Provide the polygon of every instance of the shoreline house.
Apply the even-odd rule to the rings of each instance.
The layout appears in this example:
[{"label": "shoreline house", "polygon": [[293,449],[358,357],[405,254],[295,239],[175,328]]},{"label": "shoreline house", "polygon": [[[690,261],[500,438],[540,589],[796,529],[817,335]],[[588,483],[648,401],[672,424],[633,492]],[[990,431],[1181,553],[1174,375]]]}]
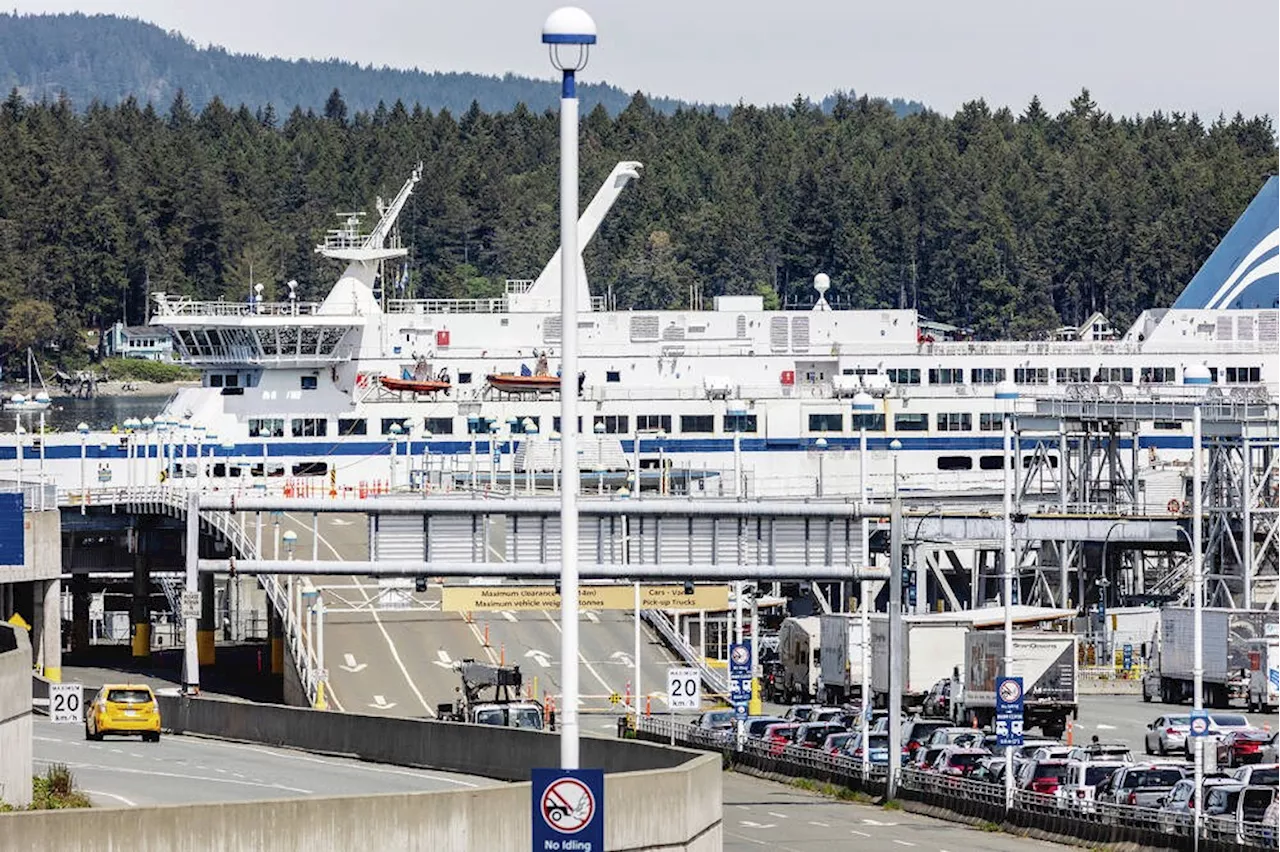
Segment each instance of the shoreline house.
[{"label": "shoreline house", "polygon": [[171,362],[173,358],[172,340],[167,330],[154,326],[126,326],[118,321],[108,330],[104,348],[106,356]]}]

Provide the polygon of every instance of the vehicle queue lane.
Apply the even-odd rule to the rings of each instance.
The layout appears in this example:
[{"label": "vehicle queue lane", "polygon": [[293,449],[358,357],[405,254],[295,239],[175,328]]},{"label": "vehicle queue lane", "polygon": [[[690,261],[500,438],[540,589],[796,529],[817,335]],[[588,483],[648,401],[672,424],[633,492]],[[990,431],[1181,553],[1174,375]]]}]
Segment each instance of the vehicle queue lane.
[{"label": "vehicle queue lane", "polygon": [[37,773],[52,764],[65,764],[72,771],[78,787],[88,795],[95,807],[126,807],[166,804],[191,804],[274,799],[293,797],[473,789],[501,785],[499,780],[377,764],[357,760],[315,755],[287,749],[214,740],[191,736],[163,735],[158,743],[145,743],[134,737],[112,737],[99,742],[85,742],[82,725],[54,724],[45,717],[34,717],[34,760]]}]

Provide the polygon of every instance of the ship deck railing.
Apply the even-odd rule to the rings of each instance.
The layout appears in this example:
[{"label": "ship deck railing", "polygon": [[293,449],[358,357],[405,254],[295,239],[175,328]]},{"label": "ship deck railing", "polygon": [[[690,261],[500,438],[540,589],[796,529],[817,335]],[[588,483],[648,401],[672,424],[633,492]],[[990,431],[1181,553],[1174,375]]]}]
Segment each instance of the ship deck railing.
[{"label": "ship deck railing", "polygon": [[189,300],[184,298],[157,298],[157,307],[154,318],[184,316],[200,317],[209,316],[225,317],[276,316],[311,316],[317,314],[321,304],[320,302],[303,302],[295,300],[284,302],[270,302],[258,301],[254,302],[204,301]]}]

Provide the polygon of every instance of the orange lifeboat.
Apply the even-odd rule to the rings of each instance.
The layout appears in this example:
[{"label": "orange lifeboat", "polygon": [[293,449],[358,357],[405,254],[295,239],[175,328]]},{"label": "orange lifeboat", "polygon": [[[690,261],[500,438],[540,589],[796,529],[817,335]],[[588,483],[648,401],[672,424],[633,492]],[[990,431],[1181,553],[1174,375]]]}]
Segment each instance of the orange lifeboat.
[{"label": "orange lifeboat", "polygon": [[383,376],[380,380],[381,386],[390,391],[405,391],[420,394],[430,394],[451,388],[449,382],[436,379],[405,379]]},{"label": "orange lifeboat", "polygon": [[518,393],[559,391],[561,382],[560,377],[547,375],[521,375],[510,373],[496,373],[487,375],[487,383],[496,390],[509,393]]}]

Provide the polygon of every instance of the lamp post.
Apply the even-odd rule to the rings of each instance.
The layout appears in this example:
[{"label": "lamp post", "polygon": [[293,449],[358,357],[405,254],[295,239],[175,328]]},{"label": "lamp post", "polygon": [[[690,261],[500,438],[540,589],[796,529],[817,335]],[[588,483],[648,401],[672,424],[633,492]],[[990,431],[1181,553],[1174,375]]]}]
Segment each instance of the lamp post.
[{"label": "lamp post", "polygon": [[665,461],[665,444],[666,434],[665,430],[660,429],[656,435],[656,439],[658,444],[659,464],[659,496],[665,496],[667,492],[667,477]]},{"label": "lamp post", "polygon": [[480,421],[479,417],[475,415],[469,415],[467,418],[468,432],[470,436],[470,467],[469,471],[470,489],[474,494],[476,489],[477,481],[477,437]]},{"label": "lamp post", "polygon": [[[1012,605],[1014,566],[1015,556],[1013,546],[1013,420],[1018,394],[1016,386],[1012,381],[1005,380],[998,383],[995,389],[995,401],[1003,416],[1003,486],[1004,508],[1003,531],[1003,584],[1004,644],[1002,664],[1002,672],[1005,677],[1013,676],[1013,644]],[[1013,749],[1005,749],[1005,811],[1012,809],[1014,792],[1013,765]]]},{"label": "lamp post", "polygon": [[887,796],[892,799],[896,794],[901,772],[902,702],[902,650],[904,639],[902,604],[902,508],[898,486],[898,456],[903,445],[895,438],[889,445],[892,460],[893,486],[891,503],[889,620],[889,684],[888,711],[889,743]]},{"label": "lamp post", "polygon": [[496,485],[497,469],[500,459],[500,446],[498,443],[498,437],[499,427],[496,421],[493,421],[488,424],[490,457],[490,464],[489,489],[491,494],[496,491]]},{"label": "lamp post", "polygon": [[817,482],[816,495],[819,499],[824,496],[824,458],[828,443],[826,437],[819,437],[815,442],[815,446],[818,451],[817,455],[819,472]]},{"label": "lamp post", "polygon": [[398,423],[392,423],[388,428],[388,442],[390,447],[389,462],[389,467],[388,490],[394,491],[396,486],[397,448],[399,437],[402,431],[402,426]]},{"label": "lamp post", "polygon": [[[1204,595],[1203,534],[1203,484],[1202,480],[1203,450],[1202,412],[1198,403],[1193,410],[1193,446],[1192,543],[1193,605],[1194,609],[1193,668],[1193,706],[1196,711],[1203,711],[1204,701],[1203,670],[1203,617]],[[1194,761],[1194,791],[1203,798],[1204,768],[1204,737],[1196,737]],[[1194,814],[1194,846],[1198,852],[1203,808],[1197,807]],[[1253,543],[1247,543],[1245,547],[1251,547]]]},{"label": "lamp post", "polygon": [[81,421],[77,426],[77,431],[80,437],[80,468],[81,500],[81,515],[86,514],[87,510],[86,504],[88,499],[86,466],[87,468],[87,437],[89,430],[87,423]]},{"label": "lamp post", "polygon": [[598,478],[598,486],[597,491],[598,495],[602,495],[604,490],[603,442],[603,436],[606,431],[606,427],[603,421],[598,421],[593,425],[593,430],[596,440],[597,451],[596,470]]},{"label": "lamp post", "polygon": [[[585,11],[575,7],[561,7],[548,16],[542,31],[542,42],[548,45],[552,65],[562,72],[560,139],[560,220],[562,364],[561,368],[562,470],[566,475],[577,462],[577,385],[578,363],[577,318],[578,216],[578,107],[575,74],[586,67],[590,46],[598,40],[595,23]],[[561,556],[562,699],[561,758],[562,769],[579,768],[578,675],[578,516],[576,476],[573,488],[564,487],[561,496],[562,551]]]},{"label": "lamp post", "polygon": [[1103,629],[1104,645],[1108,653],[1109,666],[1114,664],[1114,653],[1110,643],[1105,641],[1106,632],[1105,625],[1105,611],[1107,603],[1107,590],[1114,582],[1107,577],[1108,565],[1108,545],[1111,534],[1115,529],[1124,525],[1124,521],[1116,521],[1110,525],[1105,535],[1101,551],[1100,572],[1100,578],[1098,582],[1100,602],[1100,612],[1104,619]]},{"label": "lamp post", "polygon": [[729,425],[733,436],[733,452],[734,480],[733,495],[735,499],[743,499],[744,497],[741,445],[741,434],[746,414],[745,408],[737,407],[726,410],[726,421]]},{"label": "lamp post", "polygon": [[[294,648],[295,660],[298,655],[298,644],[300,640],[301,602],[301,584],[294,574],[290,574],[287,579],[286,588],[287,607],[289,616],[288,621],[293,621],[295,626],[294,633]],[[286,551],[288,561],[293,561],[297,540],[297,533],[291,529],[285,531],[282,536]]]},{"label": "lamp post", "polygon": [[515,439],[521,427],[519,419],[513,416],[507,420],[507,430],[508,434],[507,449],[510,457],[509,480],[509,495],[514,498],[517,492],[516,483],[516,448]]},{"label": "lamp post", "polygon": [[550,435],[549,439],[551,446],[551,461],[552,489],[554,494],[559,494],[561,484],[560,479],[560,470],[558,456],[560,451],[561,437],[559,432],[553,430]]},{"label": "lamp post", "polygon": [[526,417],[523,423],[524,432],[526,436],[525,443],[524,465],[526,473],[526,492],[530,497],[535,494],[534,470],[530,464],[530,458],[531,442],[538,432],[538,427],[531,417]]},{"label": "lamp post", "polygon": [[424,496],[429,492],[429,481],[430,451],[429,442],[433,436],[432,432],[424,427],[422,434],[423,442],[423,484],[422,488]]},{"label": "lamp post", "polygon": [[866,434],[868,422],[875,415],[875,399],[864,391],[860,391],[853,396],[852,407],[855,422],[859,429],[859,492],[858,503],[860,504],[867,499],[867,438]]}]

